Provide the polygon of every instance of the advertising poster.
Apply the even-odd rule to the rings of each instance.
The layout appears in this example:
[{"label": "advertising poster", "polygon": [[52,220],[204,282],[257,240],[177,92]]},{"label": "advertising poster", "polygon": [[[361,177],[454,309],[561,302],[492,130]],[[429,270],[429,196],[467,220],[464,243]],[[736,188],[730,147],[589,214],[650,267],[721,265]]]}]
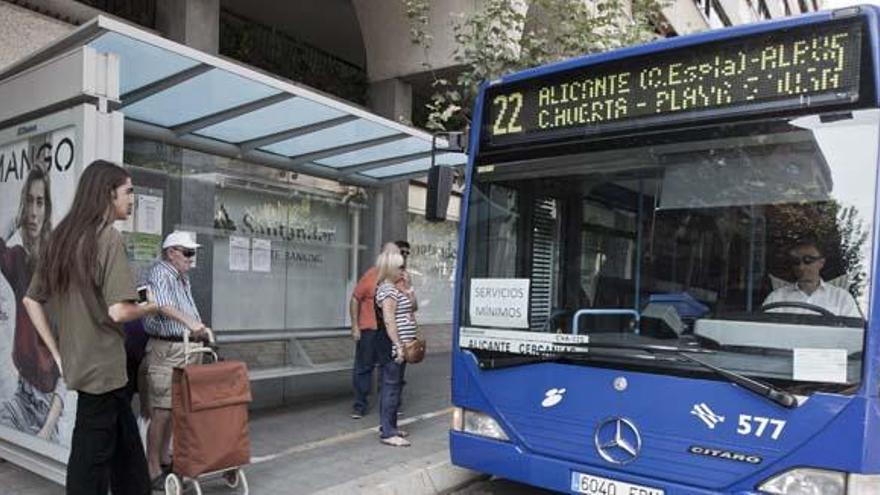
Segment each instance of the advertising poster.
[{"label": "advertising poster", "polygon": [[45,126],[50,129],[42,133],[37,124],[26,124],[9,133],[0,142],[0,426],[63,447],[69,447],[76,407],[75,393],[67,390],[51,355],[39,337],[21,302],[26,292],[38,262],[38,252],[71,204],[80,169],[76,126]]}]

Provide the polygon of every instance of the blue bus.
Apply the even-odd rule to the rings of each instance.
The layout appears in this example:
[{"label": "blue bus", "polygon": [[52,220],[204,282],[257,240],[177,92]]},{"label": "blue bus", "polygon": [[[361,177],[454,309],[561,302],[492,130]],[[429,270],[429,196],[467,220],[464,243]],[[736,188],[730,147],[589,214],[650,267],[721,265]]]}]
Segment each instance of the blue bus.
[{"label": "blue bus", "polygon": [[592,495],[753,494],[880,494],[880,328],[870,315],[878,313],[877,171],[880,136],[880,52],[877,8],[856,7],[674,38],[523,71],[483,84],[475,107],[461,225],[454,322],[451,459],[458,466],[557,491]]}]

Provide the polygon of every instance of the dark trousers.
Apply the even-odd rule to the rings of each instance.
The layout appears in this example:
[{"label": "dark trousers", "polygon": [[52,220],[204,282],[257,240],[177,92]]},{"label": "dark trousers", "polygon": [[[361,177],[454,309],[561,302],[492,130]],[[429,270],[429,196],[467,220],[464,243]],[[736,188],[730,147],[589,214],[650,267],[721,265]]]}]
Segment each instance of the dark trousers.
[{"label": "dark trousers", "polygon": [[355,394],[355,399],[353,407],[353,411],[364,414],[368,411],[368,399],[372,386],[373,369],[377,364],[378,360],[376,344],[377,338],[379,331],[375,330],[367,330],[361,332],[361,338],[356,342],[355,357],[355,361],[353,371],[353,387]]},{"label": "dark trousers", "polygon": [[392,360],[386,363],[381,366],[382,380],[382,387],[380,393],[380,434],[381,438],[388,438],[397,435],[398,431],[397,426],[397,414],[400,403],[401,386],[401,365]]},{"label": "dark trousers", "polygon": [[124,387],[104,394],[92,394],[78,392],[76,419],[67,471],[66,487],[68,495],[107,495],[109,488],[116,495],[147,495],[151,493],[150,482],[146,460],[136,421],[131,409],[128,395]]}]

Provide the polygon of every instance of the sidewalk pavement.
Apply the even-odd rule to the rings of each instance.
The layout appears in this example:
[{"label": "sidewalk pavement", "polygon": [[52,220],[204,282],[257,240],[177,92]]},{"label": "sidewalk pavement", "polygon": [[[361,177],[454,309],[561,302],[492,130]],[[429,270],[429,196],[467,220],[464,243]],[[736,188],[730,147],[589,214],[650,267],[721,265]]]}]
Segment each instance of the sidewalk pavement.
[{"label": "sidewalk pavement", "polygon": [[[351,397],[347,396],[254,412],[251,419],[252,464],[245,468],[251,494],[376,494],[381,495],[402,494],[413,495],[446,493],[479,479],[481,475],[451,465],[448,456],[448,433],[452,411],[449,405],[450,357],[448,353],[430,354],[423,363],[409,366],[400,426],[408,431],[413,445],[408,448],[395,448],[382,445],[378,439],[378,407],[375,394],[371,396],[372,410],[361,420],[350,419]],[[53,495],[64,493],[62,488],[8,463],[1,463],[0,482],[4,494]],[[209,480],[201,485],[205,494],[235,493],[218,480]]]}]

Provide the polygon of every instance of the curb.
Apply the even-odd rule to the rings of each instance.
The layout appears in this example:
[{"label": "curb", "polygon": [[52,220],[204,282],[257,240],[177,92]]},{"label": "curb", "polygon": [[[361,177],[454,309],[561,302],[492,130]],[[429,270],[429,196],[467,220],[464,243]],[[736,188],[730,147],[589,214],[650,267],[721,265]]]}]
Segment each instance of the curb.
[{"label": "curb", "polygon": [[451,462],[446,450],[431,455],[405,462],[394,467],[316,492],[315,495],[355,494],[360,495],[433,495],[446,494],[473,482],[487,477],[487,475],[455,466]]}]

